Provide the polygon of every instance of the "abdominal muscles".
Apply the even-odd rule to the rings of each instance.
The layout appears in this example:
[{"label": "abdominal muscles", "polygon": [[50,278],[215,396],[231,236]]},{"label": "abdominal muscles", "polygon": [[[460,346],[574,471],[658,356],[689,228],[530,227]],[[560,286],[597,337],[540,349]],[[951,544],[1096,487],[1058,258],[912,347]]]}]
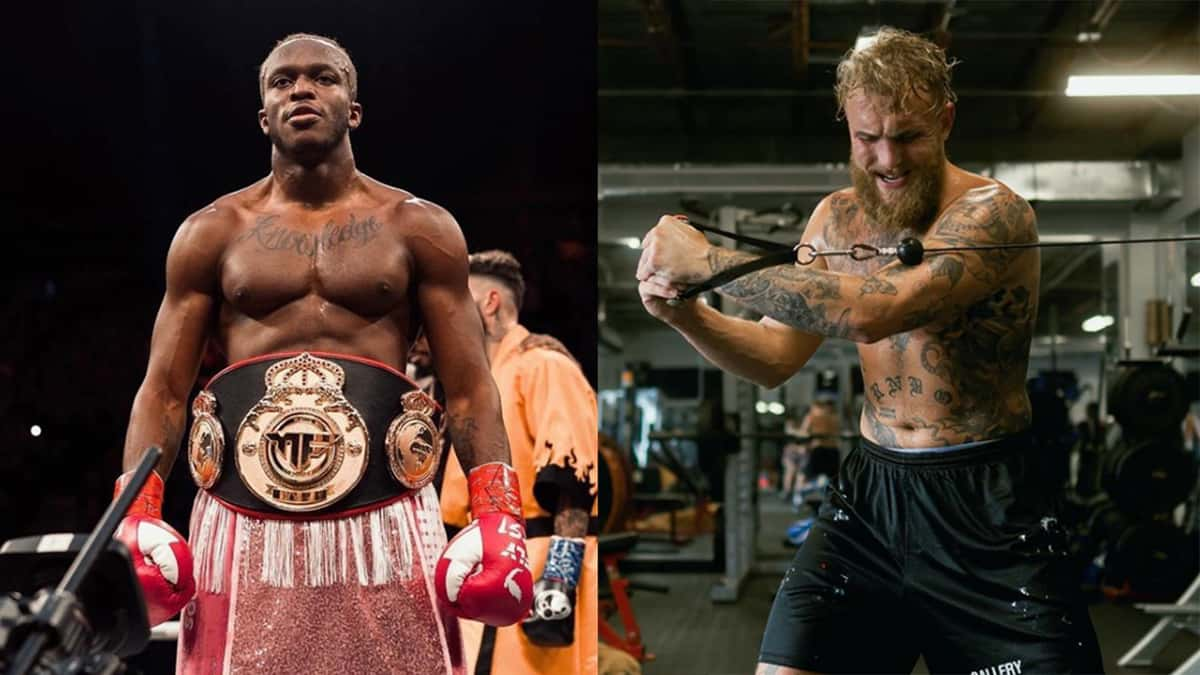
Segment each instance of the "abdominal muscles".
[{"label": "abdominal muscles", "polygon": [[867,345],[859,345],[865,387],[860,429],[864,436],[882,446],[902,448],[935,447],[997,438],[1023,430],[1030,425],[1030,408],[1024,385],[1036,306],[1023,287],[1002,289],[946,322],[938,322]]}]

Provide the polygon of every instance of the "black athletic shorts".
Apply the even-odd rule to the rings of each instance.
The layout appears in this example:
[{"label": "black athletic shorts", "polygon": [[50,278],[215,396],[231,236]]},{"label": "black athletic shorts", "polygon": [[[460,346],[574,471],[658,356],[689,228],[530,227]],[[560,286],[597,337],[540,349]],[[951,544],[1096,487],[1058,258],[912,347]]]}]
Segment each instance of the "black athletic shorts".
[{"label": "black athletic shorts", "polygon": [[931,672],[991,675],[1027,675],[1031,673],[1101,673],[1103,666],[1096,637],[1067,554],[1067,535],[1055,518],[1050,489],[1040,468],[1043,459],[1030,435],[1022,434],[980,444],[918,452],[886,450],[865,440],[845,459],[836,486],[829,487],[813,528],[782,581],[771,610],[759,656],[761,662],[827,673],[909,673],[921,654]]}]

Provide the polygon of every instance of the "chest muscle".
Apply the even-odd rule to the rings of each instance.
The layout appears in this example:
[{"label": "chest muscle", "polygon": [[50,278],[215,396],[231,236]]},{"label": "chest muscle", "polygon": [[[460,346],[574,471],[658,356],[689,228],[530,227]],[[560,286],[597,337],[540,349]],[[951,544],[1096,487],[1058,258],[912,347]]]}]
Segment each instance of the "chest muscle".
[{"label": "chest muscle", "polygon": [[378,316],[392,311],[406,299],[409,282],[409,255],[403,243],[390,234],[386,225],[373,215],[346,213],[315,222],[289,219],[284,216],[263,215],[245,226],[227,250],[222,270],[221,285],[225,301],[245,315],[260,318],[308,296],[316,296],[363,316]]}]

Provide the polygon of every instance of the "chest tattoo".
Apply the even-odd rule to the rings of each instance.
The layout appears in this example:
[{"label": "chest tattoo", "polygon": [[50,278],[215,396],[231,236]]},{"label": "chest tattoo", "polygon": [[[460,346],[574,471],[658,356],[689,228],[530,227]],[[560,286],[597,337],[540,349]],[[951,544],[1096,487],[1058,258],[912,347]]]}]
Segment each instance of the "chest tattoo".
[{"label": "chest tattoo", "polygon": [[319,232],[304,232],[279,223],[277,214],[258,217],[253,226],[237,238],[236,242],[252,241],[261,250],[287,252],[301,257],[316,258],[321,252],[329,252],[339,248],[364,248],[379,236],[382,226],[372,215],[360,220],[352,214],[347,221],[341,224],[331,221],[325,224]]}]

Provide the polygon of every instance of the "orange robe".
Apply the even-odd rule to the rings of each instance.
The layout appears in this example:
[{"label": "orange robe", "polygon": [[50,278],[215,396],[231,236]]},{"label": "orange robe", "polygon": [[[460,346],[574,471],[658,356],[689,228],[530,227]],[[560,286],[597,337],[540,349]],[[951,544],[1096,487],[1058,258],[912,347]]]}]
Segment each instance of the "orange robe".
[{"label": "orange robe", "polygon": [[[541,577],[549,547],[551,530],[537,537],[538,530],[552,523],[559,493],[571,493],[575,504],[589,504],[593,522],[597,514],[596,493],[598,450],[596,397],[577,363],[556,339],[535,334],[518,324],[503,338],[490,369],[501,396],[502,412],[512,454],[512,464],[519,475],[524,514],[531,534],[526,543],[535,581]],[[588,535],[576,598],[574,644],[563,647],[542,647],[530,644],[519,624],[495,630],[492,674],[514,675],[529,673],[594,675],[598,672],[597,637],[598,548],[596,536]],[[461,528],[469,522],[466,478],[454,453],[450,453],[441,492],[442,515],[446,523]],[[468,637],[466,647],[473,670],[479,642]]]}]

